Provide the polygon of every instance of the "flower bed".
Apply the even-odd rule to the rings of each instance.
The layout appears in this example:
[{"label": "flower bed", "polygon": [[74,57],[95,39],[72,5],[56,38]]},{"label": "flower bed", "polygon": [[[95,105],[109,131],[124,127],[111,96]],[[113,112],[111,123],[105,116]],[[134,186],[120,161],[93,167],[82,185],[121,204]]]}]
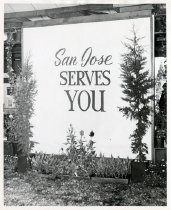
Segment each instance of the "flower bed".
[{"label": "flower bed", "polygon": [[155,164],[151,163],[150,164],[148,168],[146,169],[145,174],[145,183],[147,186],[154,187],[166,187],[167,181],[167,165],[165,160],[162,160],[162,161]]},{"label": "flower bed", "polygon": [[61,156],[57,155],[49,155],[41,153],[37,153],[32,159],[32,169],[37,171],[40,173],[48,174],[52,174],[52,178],[68,175],[72,177],[93,177],[123,179],[127,179],[129,174],[130,164],[131,160],[129,159],[113,158],[111,155],[111,158],[107,158],[102,155],[99,157],[97,157],[94,145],[96,143],[91,139],[94,137],[94,133],[92,130],[89,135],[90,139],[85,140],[84,132],[82,129],[80,132],[80,137],[76,137],[74,129],[72,125],[70,125],[67,134],[66,148],[65,155]]},{"label": "flower bed", "polygon": [[103,156],[101,156],[101,157],[97,159],[96,163],[92,171],[92,175],[90,176],[97,177],[108,178],[127,179],[128,177],[130,166],[131,160],[127,158],[128,159],[118,158],[120,157],[116,158],[110,157],[112,158],[106,158]]},{"label": "flower bed", "polygon": [[8,170],[15,171],[16,170],[18,157],[9,155],[4,155],[4,170]]},{"label": "flower bed", "polygon": [[32,157],[31,166],[32,164],[32,169],[40,173],[52,175],[50,176],[54,178],[63,176],[80,177],[96,177],[103,178],[124,179],[128,179],[129,169],[131,160],[129,159],[113,158],[114,157],[108,158],[106,158],[103,156],[97,158],[97,157],[93,159],[93,164],[91,164],[91,168],[86,169],[85,167],[77,165],[74,163],[66,156],[49,155],[41,153],[37,153],[33,159]]}]

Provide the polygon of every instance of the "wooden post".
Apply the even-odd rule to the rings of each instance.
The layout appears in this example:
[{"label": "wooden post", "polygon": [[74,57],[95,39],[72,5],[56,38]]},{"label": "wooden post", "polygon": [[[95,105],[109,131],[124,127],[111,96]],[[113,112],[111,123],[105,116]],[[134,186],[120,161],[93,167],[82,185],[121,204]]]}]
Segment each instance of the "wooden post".
[{"label": "wooden post", "polygon": [[[152,94],[154,94],[154,99],[151,104],[153,111],[152,110],[151,121],[152,125],[151,126],[151,157],[153,164],[155,161],[155,156],[154,139],[154,134],[155,126],[154,122],[155,114],[155,84],[154,87],[152,91]],[[153,14],[150,18],[150,22],[151,42],[151,76],[154,80],[155,82],[155,70],[154,53],[154,16]]]},{"label": "wooden post", "polygon": [[25,173],[27,171],[28,165],[27,160],[27,156],[21,156],[23,155],[19,156],[21,155],[18,156],[17,171],[20,173]]}]

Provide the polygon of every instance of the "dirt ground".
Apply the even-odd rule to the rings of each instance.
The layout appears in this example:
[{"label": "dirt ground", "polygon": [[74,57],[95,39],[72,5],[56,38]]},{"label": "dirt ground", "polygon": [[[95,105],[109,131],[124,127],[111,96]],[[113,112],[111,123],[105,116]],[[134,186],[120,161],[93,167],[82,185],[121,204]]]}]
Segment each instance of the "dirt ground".
[{"label": "dirt ground", "polygon": [[95,183],[91,180],[59,179],[51,180],[53,179],[48,179],[39,174],[33,172],[29,172],[25,175],[21,175],[17,173],[5,172],[4,177],[4,205],[7,206],[166,206],[166,188],[153,188],[144,186],[144,184],[140,183],[135,184]]}]

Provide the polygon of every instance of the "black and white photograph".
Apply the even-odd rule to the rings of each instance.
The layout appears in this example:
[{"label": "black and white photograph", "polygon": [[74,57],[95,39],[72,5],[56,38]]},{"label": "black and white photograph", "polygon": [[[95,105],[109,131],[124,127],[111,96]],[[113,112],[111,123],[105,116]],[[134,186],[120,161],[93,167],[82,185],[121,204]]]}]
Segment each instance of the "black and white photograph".
[{"label": "black and white photograph", "polygon": [[27,2],[18,3],[12,2],[4,3],[3,18],[3,79],[3,111],[2,115],[3,121],[2,145],[3,149],[3,207],[32,206],[104,206],[167,206],[167,39],[167,29],[166,25],[167,3],[139,3],[134,4],[98,3],[58,3],[51,1],[44,3]]}]

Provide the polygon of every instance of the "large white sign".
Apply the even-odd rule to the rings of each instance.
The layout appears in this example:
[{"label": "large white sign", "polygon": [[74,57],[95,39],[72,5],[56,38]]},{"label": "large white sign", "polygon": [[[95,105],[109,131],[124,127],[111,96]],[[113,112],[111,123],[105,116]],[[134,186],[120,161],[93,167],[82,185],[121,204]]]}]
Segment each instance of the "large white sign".
[{"label": "large white sign", "polygon": [[[120,70],[121,55],[125,50],[123,43],[127,37],[132,38],[132,25],[134,24],[139,36],[144,37],[140,43],[145,46],[147,61],[146,68],[150,70],[151,66],[150,61],[151,54],[150,47],[150,18],[138,18],[140,19],[111,21],[91,23],[85,23],[66,25],[61,25],[31,28],[23,28],[23,35],[24,57],[31,55],[31,61],[33,65],[33,70],[37,83],[38,94],[36,98],[35,107],[35,114],[32,120],[34,126],[33,131],[33,140],[37,141],[40,143],[36,148],[36,150],[48,153],[59,153],[60,149],[66,141],[67,131],[71,123],[74,128],[78,137],[80,130],[84,130],[86,139],[89,139],[89,133],[93,130],[95,134],[94,139],[97,153],[103,152],[106,157],[110,155],[124,157],[135,157],[131,151],[129,137],[135,127],[135,121],[126,120],[119,111],[118,107],[123,105],[122,97],[123,95],[120,85],[122,81],[120,77],[121,69]],[[149,148],[149,154],[148,158],[150,158],[151,133],[150,128],[144,139]]]}]

